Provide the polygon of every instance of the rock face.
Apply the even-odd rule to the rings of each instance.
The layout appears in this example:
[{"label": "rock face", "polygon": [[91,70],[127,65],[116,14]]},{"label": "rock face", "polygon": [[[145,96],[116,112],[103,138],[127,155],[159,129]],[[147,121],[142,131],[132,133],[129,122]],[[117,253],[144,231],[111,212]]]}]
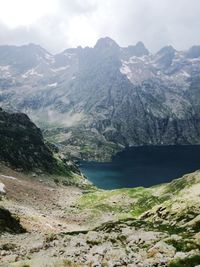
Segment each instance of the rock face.
[{"label": "rock face", "polygon": [[0,182],[0,198],[1,200],[1,196],[4,195],[5,195],[6,191],[5,190],[5,185],[4,184]]},{"label": "rock face", "polygon": [[[1,47],[2,52],[0,58],[0,102],[3,107],[22,111],[26,113],[45,130],[44,134],[49,140],[58,142],[69,149],[70,153],[79,153],[78,157],[93,159],[107,159],[118,150],[126,146],[143,145],[200,144],[200,119],[199,115],[200,105],[200,74],[200,59],[199,46],[195,46],[184,52],[175,50],[172,46],[163,47],[158,53],[153,55],[145,48],[144,44],[140,42],[133,46],[122,48],[113,40],[107,37],[99,39],[94,48],[80,48],[68,49],[61,53],[53,56],[40,47],[33,44],[21,47],[7,46]],[[20,56],[23,52],[28,54],[27,61]]]},{"label": "rock face", "polygon": [[1,207],[0,208],[0,235],[1,233],[1,232],[5,232],[5,231],[13,233],[21,233],[25,232],[25,231],[21,225],[20,226],[19,220],[12,216],[10,212],[7,210]]},{"label": "rock face", "polygon": [[49,148],[45,144],[40,130],[35,124],[31,122],[27,115],[20,113],[15,113],[11,114],[4,111],[0,109],[0,144],[1,148],[0,153],[0,159],[10,163],[11,165],[26,170],[30,170],[36,168],[44,170],[51,170],[56,164],[53,154]]},{"label": "rock face", "polygon": [[[4,111],[0,108],[0,161],[4,161],[12,167],[18,168],[25,171],[35,171],[39,173],[44,172],[61,175],[62,176],[71,177],[71,180],[74,175],[81,178],[81,174],[79,170],[72,161],[68,159],[63,155],[58,153],[58,148],[50,144],[45,143],[40,129],[28,118],[28,116],[22,113],[9,113]],[[5,190],[2,183],[2,189],[0,185],[0,192]],[[65,182],[70,184],[70,180]]]}]

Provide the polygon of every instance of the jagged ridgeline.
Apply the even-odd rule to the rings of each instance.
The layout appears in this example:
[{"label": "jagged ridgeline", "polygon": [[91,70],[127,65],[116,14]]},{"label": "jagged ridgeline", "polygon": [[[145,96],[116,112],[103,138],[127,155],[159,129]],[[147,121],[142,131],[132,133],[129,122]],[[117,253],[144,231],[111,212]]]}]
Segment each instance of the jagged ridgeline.
[{"label": "jagged ridgeline", "polygon": [[69,151],[74,156],[88,160],[110,160],[112,155],[127,146],[150,145],[184,145],[200,143],[200,99],[199,95],[200,89],[200,46],[194,46],[186,51],[179,51],[171,46],[166,46],[156,53],[150,53],[142,42],[126,47],[121,47],[113,40],[107,37],[99,39],[94,47],[78,48],[70,48],[56,55],[52,55],[40,46],[32,44],[20,46],[0,46],[0,86],[1,90],[0,101],[2,107],[26,113],[42,129],[45,137],[51,142],[59,143]]},{"label": "jagged ridgeline", "polygon": [[20,168],[26,171],[37,170],[45,171],[50,173],[65,174],[70,173],[70,168],[60,159],[55,157],[52,151],[49,146],[45,143],[41,132],[39,128],[30,120],[28,116],[22,113],[10,113],[3,111],[5,110],[0,109],[0,160],[10,164],[11,166],[16,168]]}]

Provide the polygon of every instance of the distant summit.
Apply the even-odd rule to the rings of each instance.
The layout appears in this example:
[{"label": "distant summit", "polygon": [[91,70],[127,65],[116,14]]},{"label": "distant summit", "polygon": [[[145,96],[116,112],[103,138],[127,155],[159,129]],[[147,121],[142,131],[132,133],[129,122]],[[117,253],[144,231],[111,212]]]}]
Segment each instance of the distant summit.
[{"label": "distant summit", "polygon": [[97,42],[94,48],[99,49],[108,48],[106,47],[115,48],[119,48],[118,44],[112,39],[109,37],[103,37],[105,38],[100,38]]},{"label": "distant summit", "polygon": [[[125,49],[127,53],[133,56],[135,56],[139,57],[144,55],[148,55],[149,53],[149,52],[143,43],[143,42],[139,41],[136,45],[131,45],[125,48],[123,48],[124,51]],[[94,48],[97,49],[106,49],[104,48],[118,49],[120,48],[118,44],[114,40],[109,37],[103,37],[105,38],[100,38],[97,42]]]},{"label": "distant summit", "polygon": [[156,56],[157,60],[157,64],[158,64],[160,68],[166,68],[170,67],[170,66],[172,63],[172,61],[175,55],[176,50],[171,46],[166,46],[164,47],[160,50],[157,52]]},{"label": "distant summit", "polygon": [[59,54],[53,55],[33,44],[19,47],[9,46],[0,46],[0,103],[2,107],[17,110],[28,113],[35,122],[45,129],[44,133],[50,142],[56,142],[67,148],[70,154],[77,158],[81,158],[85,160],[109,160],[115,153],[124,147],[138,145],[171,145],[200,144],[200,138],[200,99],[199,95],[200,73],[200,46],[194,46],[186,51],[179,51],[171,46],[165,46],[156,53],[150,53],[142,42],[126,47],[120,47],[112,38],[107,37],[99,39],[94,47],[76,48],[69,48]]},{"label": "distant summit", "polygon": [[157,55],[169,55],[174,54],[176,50],[175,50],[173,46],[169,45],[170,46],[166,46],[161,49],[157,52]]},{"label": "distant summit", "polygon": [[129,55],[132,56],[140,57],[146,55],[150,54],[149,53],[149,52],[143,43],[144,42],[139,41],[141,42],[139,42],[135,45],[128,46],[126,49]]}]

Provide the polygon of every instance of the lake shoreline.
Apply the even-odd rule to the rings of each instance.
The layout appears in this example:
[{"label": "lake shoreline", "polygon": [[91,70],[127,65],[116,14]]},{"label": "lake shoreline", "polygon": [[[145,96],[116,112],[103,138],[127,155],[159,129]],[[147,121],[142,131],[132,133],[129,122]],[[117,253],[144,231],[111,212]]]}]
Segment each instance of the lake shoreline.
[{"label": "lake shoreline", "polygon": [[200,152],[200,145],[169,145],[155,146],[150,145],[146,146],[129,147],[124,150],[117,153],[110,162],[79,161],[79,166],[84,175],[89,178],[87,179],[100,189],[113,189],[137,187],[139,186],[148,187],[162,183],[169,182],[189,172],[195,171],[200,168],[200,162],[199,158]]}]

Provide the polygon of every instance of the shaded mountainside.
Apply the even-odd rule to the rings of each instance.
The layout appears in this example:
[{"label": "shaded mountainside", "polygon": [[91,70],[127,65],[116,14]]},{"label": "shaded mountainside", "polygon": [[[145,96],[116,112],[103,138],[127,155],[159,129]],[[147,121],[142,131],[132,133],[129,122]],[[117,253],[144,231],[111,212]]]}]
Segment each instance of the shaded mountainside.
[{"label": "shaded mountainside", "polygon": [[56,161],[53,157],[53,153],[44,142],[42,134],[39,128],[35,124],[31,122],[27,115],[20,113],[8,113],[0,109],[0,159],[10,163],[12,166],[26,170],[32,170],[36,168],[51,172],[56,168]]},{"label": "shaded mountainside", "polygon": [[[60,180],[67,185],[68,184],[75,184],[80,185],[87,184],[85,179],[79,170],[76,166],[70,159],[70,158],[59,152],[58,148],[53,145],[49,143],[45,143],[41,131],[28,117],[28,116],[22,113],[9,113],[4,111],[0,108],[0,161],[4,161],[8,165],[17,169],[21,171],[31,172],[35,172],[35,177],[39,174],[45,173],[55,175],[55,178],[59,184]],[[56,175],[62,177],[64,178],[60,178],[56,177]]]},{"label": "shaded mountainside", "polygon": [[[76,156],[86,159],[94,159],[103,160],[108,159],[117,151],[127,146],[141,145],[200,144],[200,121],[199,112],[200,104],[199,99],[200,85],[200,46],[195,46],[186,51],[178,51],[171,46],[166,46],[153,55],[146,49],[143,43],[139,42],[135,46],[121,47],[113,40],[107,37],[99,39],[93,48],[74,48],[68,49],[57,55],[52,55],[39,46],[32,44],[20,47],[10,46],[1,47],[2,52],[0,56],[0,103],[4,108],[20,110],[28,114],[44,131],[44,135],[49,141],[59,143],[63,149]],[[19,56],[24,52],[28,55],[27,60]]]}]

